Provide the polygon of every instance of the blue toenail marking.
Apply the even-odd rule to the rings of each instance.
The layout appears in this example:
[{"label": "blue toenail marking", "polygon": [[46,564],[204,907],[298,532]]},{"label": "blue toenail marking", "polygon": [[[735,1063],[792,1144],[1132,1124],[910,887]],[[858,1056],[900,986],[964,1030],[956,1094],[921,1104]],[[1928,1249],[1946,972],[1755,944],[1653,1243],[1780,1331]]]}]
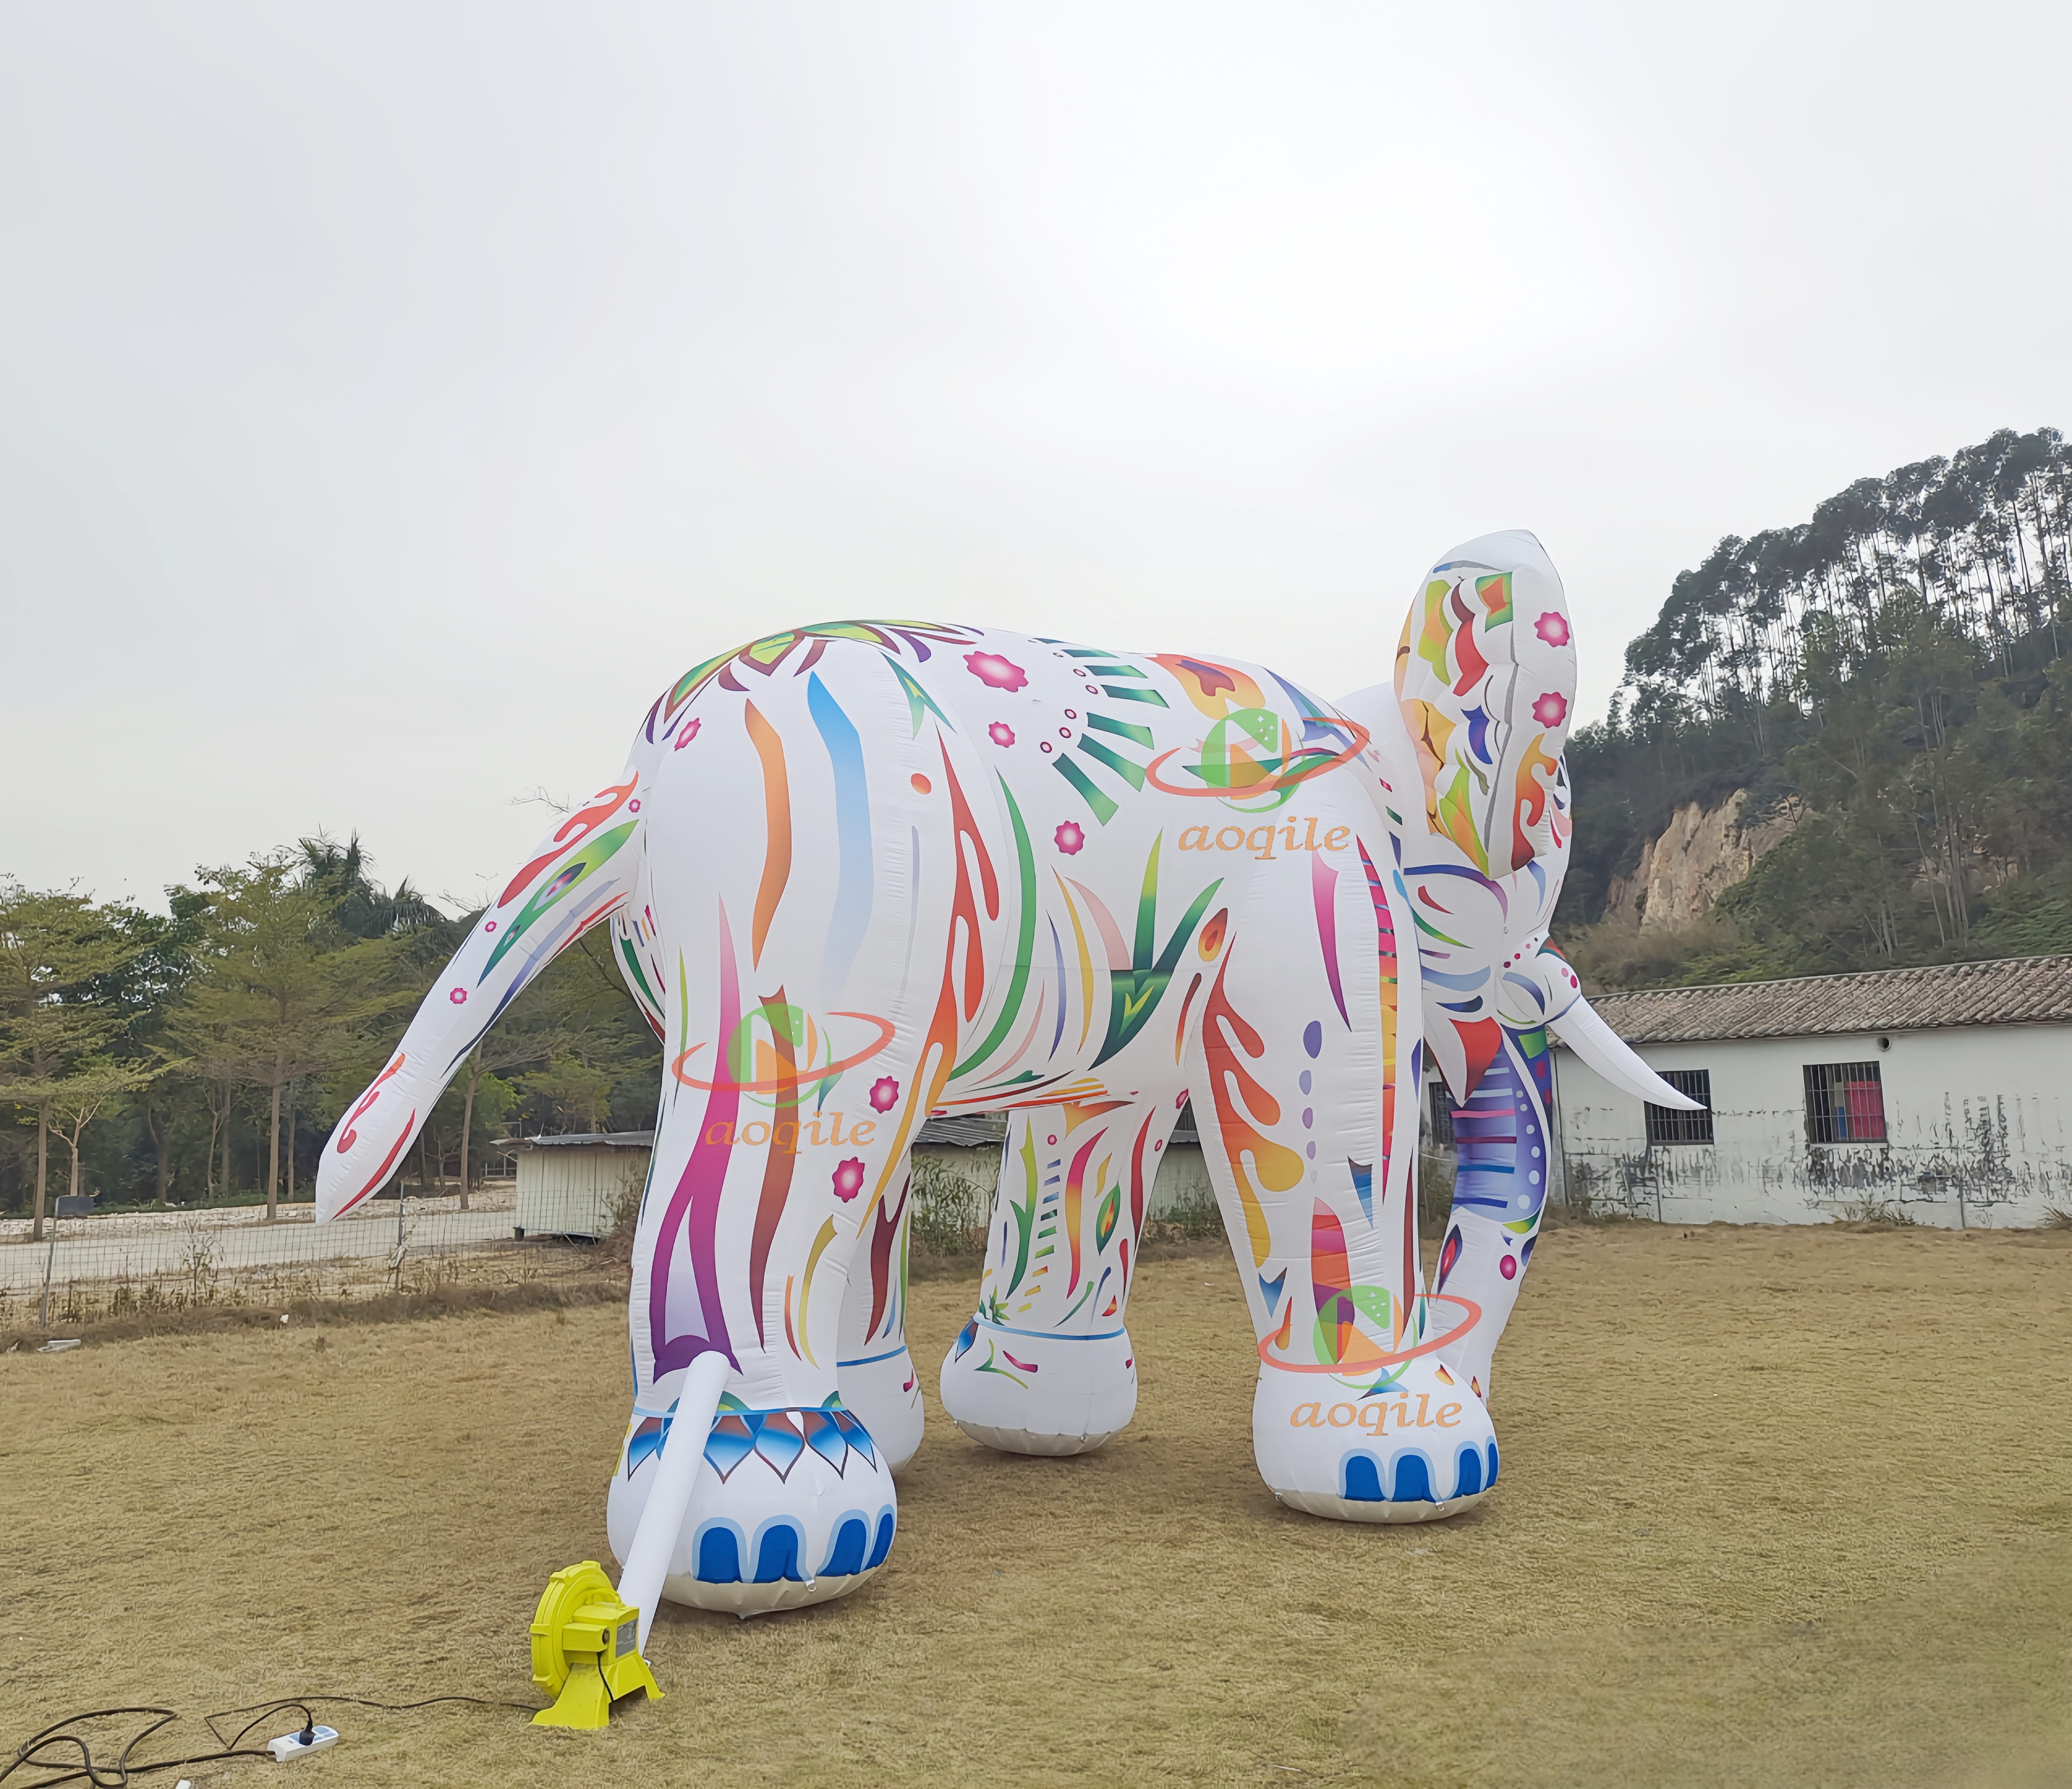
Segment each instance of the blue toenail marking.
[{"label": "blue toenail marking", "polygon": [[1486,1486],[1492,1487],[1497,1481],[1499,1458],[1497,1445],[1493,1438],[1487,1444],[1487,1466]]},{"label": "blue toenail marking", "polygon": [[1372,1456],[1362,1453],[1348,1454],[1342,1464],[1342,1496],[1347,1501],[1386,1501],[1381,1484],[1378,1466]]},{"label": "blue toenail marking", "polygon": [[1431,1491],[1429,1469],[1423,1455],[1414,1452],[1406,1452],[1398,1456],[1395,1464],[1393,1502],[1437,1501]]},{"label": "blue toenail marking", "polygon": [[803,1581],[799,1563],[801,1535],[796,1524],[779,1520],[772,1523],[764,1532],[759,1543],[755,1582],[767,1584],[784,1580]]},{"label": "blue toenail marking", "polygon": [[882,1563],[889,1553],[894,1538],[895,1522],[894,1512],[888,1509],[880,1517],[876,1540],[867,1564],[869,1569],[874,1569]]},{"label": "blue toenail marking", "polygon": [[841,1523],[821,1575],[835,1577],[852,1575],[863,1569],[869,1536],[868,1526],[861,1516],[849,1516]]},{"label": "blue toenail marking", "polygon": [[735,1535],[728,1528],[716,1526],[708,1529],[698,1541],[697,1577],[699,1581],[711,1583],[738,1582],[741,1577],[738,1546]]},{"label": "blue toenail marking", "polygon": [[1478,1450],[1470,1447],[1461,1449],[1457,1459],[1457,1478],[1455,1495],[1462,1497],[1478,1494],[1482,1489],[1482,1458]]}]

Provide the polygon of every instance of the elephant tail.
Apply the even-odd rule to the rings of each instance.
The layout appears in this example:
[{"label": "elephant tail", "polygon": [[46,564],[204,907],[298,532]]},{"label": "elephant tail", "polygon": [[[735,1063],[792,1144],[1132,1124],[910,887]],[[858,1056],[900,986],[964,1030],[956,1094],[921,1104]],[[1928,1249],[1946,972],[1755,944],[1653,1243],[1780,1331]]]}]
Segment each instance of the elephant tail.
[{"label": "elephant tail", "polygon": [[636,760],[619,783],[598,792],[546,838],[476,921],[469,936],[437,978],[390,1059],[336,1125],[319,1161],[315,1219],[325,1223],[352,1210],[387,1183],[459,1065],[505,1009],[555,956],[592,927],[623,915],[644,879],[643,776]]}]

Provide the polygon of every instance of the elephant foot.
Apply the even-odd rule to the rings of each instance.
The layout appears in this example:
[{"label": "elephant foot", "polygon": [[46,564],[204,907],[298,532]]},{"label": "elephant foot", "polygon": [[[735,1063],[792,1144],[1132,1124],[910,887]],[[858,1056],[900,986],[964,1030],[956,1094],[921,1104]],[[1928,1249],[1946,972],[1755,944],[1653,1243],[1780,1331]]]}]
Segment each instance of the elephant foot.
[{"label": "elephant foot", "polygon": [[896,1349],[837,1364],[841,1402],[864,1423],[889,1469],[895,1473],[906,1466],[923,1440],[925,1417],[917,1367],[903,1343]]},{"label": "elephant foot", "polygon": [[1063,1456],[1092,1451],[1128,1426],[1137,1398],[1133,1347],[1124,1330],[1085,1338],[1013,1330],[974,1316],[959,1335],[943,1365],[939,1389],[944,1409],[961,1431],[983,1445],[1001,1451],[1045,1456]]},{"label": "elephant foot", "polygon": [[[751,1410],[723,1405],[710,1432],[661,1593],[665,1600],[745,1617],[831,1600],[857,1588],[885,1562],[896,1531],[896,1493],[886,1458],[864,1423],[839,1404],[832,1408]],[[623,1561],[637,1529],[668,1419],[636,1419],[607,1497],[607,1532],[614,1555]]]},{"label": "elephant foot", "polygon": [[1428,1358],[1408,1362],[1380,1391],[1349,1388],[1337,1375],[1294,1372],[1268,1363],[1256,1390],[1253,1418],[1256,1457],[1262,1478],[1279,1500],[1313,1515],[1341,1520],[1410,1524],[1456,1516],[1482,1499],[1495,1482],[1499,1456],[1492,1427],[1482,1400]]}]

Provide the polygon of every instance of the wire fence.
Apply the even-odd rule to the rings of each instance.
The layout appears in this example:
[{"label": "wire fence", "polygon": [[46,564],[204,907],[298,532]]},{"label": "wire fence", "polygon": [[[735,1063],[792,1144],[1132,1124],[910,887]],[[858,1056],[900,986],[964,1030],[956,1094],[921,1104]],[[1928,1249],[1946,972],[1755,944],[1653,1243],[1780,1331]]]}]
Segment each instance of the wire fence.
[{"label": "wire fence", "polygon": [[[0,1330],[63,1328],[118,1318],[425,1292],[445,1285],[522,1283],[593,1269],[597,1251],[559,1235],[516,1235],[517,1192],[513,1180],[491,1181],[471,1194],[464,1211],[457,1191],[376,1200],[321,1228],[309,1203],[282,1203],[271,1223],[258,1205],[48,1216],[39,1240],[28,1217],[0,1219]],[[916,1151],[914,1182],[914,1242],[923,1253],[952,1256],[982,1252],[997,1166],[990,1149]],[[1145,1228],[1173,1238],[1200,1239],[1222,1234],[1220,1215],[1198,1151],[1177,1148],[1157,1186]],[[1451,1152],[1421,1150],[1420,1219],[1429,1236],[1444,1221],[1453,1178]]]},{"label": "wire fence", "polygon": [[508,1181],[473,1192],[463,1211],[458,1193],[375,1201],[327,1225],[316,1226],[311,1204],[282,1204],[271,1223],[261,1205],[47,1217],[43,1239],[33,1240],[29,1218],[0,1220],[0,1329],[70,1326],[121,1316],[421,1292],[446,1284],[525,1281],[581,1269],[592,1252],[559,1239],[514,1236],[515,1189]]}]

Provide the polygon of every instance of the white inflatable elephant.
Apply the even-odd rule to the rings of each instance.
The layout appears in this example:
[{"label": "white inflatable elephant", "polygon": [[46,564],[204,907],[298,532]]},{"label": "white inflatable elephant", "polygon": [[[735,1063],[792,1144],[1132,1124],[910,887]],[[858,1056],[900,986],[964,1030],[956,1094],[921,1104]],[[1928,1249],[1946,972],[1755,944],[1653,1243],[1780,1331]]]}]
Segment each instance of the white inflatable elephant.
[{"label": "white inflatable elephant", "polygon": [[[1277,1496],[1313,1513],[1366,1521],[1429,1520],[1486,1495],[1498,1462],[1485,1400],[1490,1355],[1528,1261],[1548,1182],[1549,1026],[1614,1080],[1664,1104],[1685,1104],[1594,1021],[1544,934],[1565,862],[1568,802],[1561,758],[1575,667],[1559,578],[1531,536],[1509,533],[1459,547],[1421,580],[1392,685],[1333,705],[1263,668],[1174,654],[1143,656],[962,626],[843,622],[776,634],[695,668],[654,702],[621,777],[561,825],[486,911],[378,1078],[338,1126],[321,1164],[320,1222],[382,1186],[458,1062],[528,980],[582,932],[608,923],[629,986],[664,1043],[665,1081],[632,1262],[632,1413],[607,1499],[614,1551],[650,1560],[664,1596],[746,1614],[841,1595],[883,1562],[897,1527],[892,1466],[919,1440],[918,1388],[902,1336],[908,1151],[929,1115],[1005,1111],[1012,1116],[978,1309],[944,1363],[944,1403],[965,1429],[997,1446],[1062,1453],[1096,1444],[1129,1420],[1136,1377],[1124,1315],[1149,1193],[1178,1112],[1190,1097],[1241,1274],[1261,1362],[1253,1421],[1258,1468]],[[1423,1052],[1430,1048],[1457,1099],[1461,1171],[1435,1286],[1421,1285],[1413,1188]]]}]

